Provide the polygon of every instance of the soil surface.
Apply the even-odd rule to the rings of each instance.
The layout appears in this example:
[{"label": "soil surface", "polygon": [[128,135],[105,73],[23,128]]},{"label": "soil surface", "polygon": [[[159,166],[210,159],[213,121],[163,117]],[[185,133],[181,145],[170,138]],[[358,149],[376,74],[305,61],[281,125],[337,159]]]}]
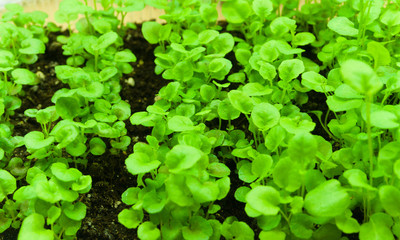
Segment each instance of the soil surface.
[{"label": "soil surface", "polygon": [[[117,215],[128,206],[121,202],[121,195],[127,188],[136,186],[136,177],[128,173],[125,166],[125,160],[132,151],[133,144],[138,141],[144,141],[146,136],[151,133],[151,129],[140,126],[132,126],[127,119],[126,126],[129,135],[133,140],[126,152],[122,152],[118,155],[113,155],[108,152],[100,156],[88,155],[88,163],[86,168],[82,165],[78,165],[78,169],[85,175],[90,175],[93,181],[91,191],[82,196],[82,202],[87,205],[87,214],[77,235],[77,239],[90,240],[112,240],[137,239],[136,230],[131,230],[126,228],[118,222]],[[125,48],[130,48],[137,58],[137,62],[132,64],[134,72],[121,78],[122,90],[120,94],[122,99],[130,103],[133,112],[144,111],[146,107],[154,103],[154,99],[160,88],[169,82],[154,73],[154,58],[153,51],[155,46],[150,44],[144,39],[138,25],[138,30],[129,30],[125,38]],[[25,96],[20,98],[23,100],[22,105],[11,118],[12,122],[15,126],[14,135],[23,136],[30,131],[41,129],[34,119],[27,118],[23,113],[26,109],[33,108],[40,109],[52,105],[51,98],[55,91],[66,86],[55,77],[54,66],[65,64],[66,59],[62,54],[61,44],[56,41],[56,34],[52,34],[47,45],[46,54],[41,56],[38,62],[30,67],[30,70],[43,77],[41,83],[37,86],[24,87]],[[226,198],[217,203],[223,208],[216,216],[222,222],[227,216],[235,216],[241,221],[247,222],[254,230],[257,238],[260,230],[255,219],[248,217],[244,211],[244,204],[234,200],[234,191],[244,184],[235,173],[236,167],[233,161],[232,163],[226,163],[231,170],[231,190]],[[310,94],[308,103],[301,107],[303,112],[315,110],[326,112],[325,95],[314,92]],[[18,231],[11,228],[0,236],[0,240],[12,240],[17,239]],[[312,134],[319,134],[329,141],[329,137],[324,131],[314,116],[310,114],[318,126]],[[14,153],[20,157],[27,156],[24,148],[18,148]],[[128,83],[128,78],[134,78],[134,86]],[[241,67],[235,66],[234,72]],[[233,54],[227,57],[235,58]]]}]

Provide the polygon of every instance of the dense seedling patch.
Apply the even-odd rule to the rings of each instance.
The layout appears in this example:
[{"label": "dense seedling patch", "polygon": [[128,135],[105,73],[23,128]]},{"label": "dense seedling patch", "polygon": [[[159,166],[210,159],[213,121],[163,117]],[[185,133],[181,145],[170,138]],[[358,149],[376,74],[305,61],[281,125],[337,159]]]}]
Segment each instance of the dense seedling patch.
[{"label": "dense seedling patch", "polygon": [[[183,0],[99,1],[93,9],[87,1],[63,0],[55,16],[56,20],[67,25],[68,34],[57,37],[66,58],[65,65],[54,66],[55,74],[64,87],[56,91],[51,99],[52,105],[42,109],[27,109],[24,115],[35,120],[40,128],[15,137],[10,119],[21,105],[22,85],[36,85],[41,81],[29,68],[44,52],[49,32],[60,31],[55,24],[44,25],[45,16],[41,13],[25,13],[18,5],[8,5],[0,26],[3,33],[0,58],[1,84],[0,121],[0,201],[0,233],[9,228],[19,229],[19,240],[35,236],[45,239],[75,239],[88,208],[81,200],[92,188],[92,178],[80,170],[91,164],[90,157],[111,154],[125,161],[126,169],[134,178],[120,198],[126,207],[118,215],[117,220],[127,228],[136,230],[138,239],[316,239],[359,239],[363,240],[396,239],[400,237],[400,172],[399,115],[400,47],[400,2],[379,0],[326,0],[305,2],[280,0]],[[124,21],[126,13],[141,10],[147,5],[164,10],[165,25],[154,21],[144,22],[141,27],[142,36],[154,47],[154,72],[167,81],[158,93],[153,104],[145,105],[146,109],[133,109],[121,96],[121,79],[133,86],[138,79],[127,79],[138,57],[124,43],[128,29],[137,27]],[[148,136],[138,139],[126,129],[148,128]],[[25,158],[14,157],[14,150],[25,147],[28,153]],[[218,23],[218,4],[227,22]]]}]

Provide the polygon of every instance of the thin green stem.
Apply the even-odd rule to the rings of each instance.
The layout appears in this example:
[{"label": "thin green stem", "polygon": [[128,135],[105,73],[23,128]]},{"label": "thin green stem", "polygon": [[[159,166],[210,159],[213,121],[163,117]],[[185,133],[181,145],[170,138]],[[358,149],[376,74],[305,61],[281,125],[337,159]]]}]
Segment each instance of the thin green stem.
[{"label": "thin green stem", "polygon": [[[371,94],[367,94],[366,99],[366,123],[368,140],[369,160],[369,183],[372,188],[373,184],[373,176],[374,162],[373,164],[374,159],[373,146],[372,138],[371,121],[371,112],[372,96]],[[367,211],[367,217],[368,219],[371,214],[371,204],[369,195],[368,194]]]}]

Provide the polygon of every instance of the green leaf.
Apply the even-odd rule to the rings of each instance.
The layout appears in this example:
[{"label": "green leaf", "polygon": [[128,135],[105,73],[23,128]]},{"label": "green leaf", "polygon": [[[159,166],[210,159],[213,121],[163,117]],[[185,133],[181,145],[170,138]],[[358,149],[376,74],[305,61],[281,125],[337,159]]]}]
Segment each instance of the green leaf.
[{"label": "green leaf", "polygon": [[90,152],[94,155],[98,156],[104,154],[104,153],[106,149],[106,145],[102,139],[97,137],[93,138],[92,138],[89,143],[90,148]]},{"label": "green leaf", "polygon": [[78,169],[72,168],[67,169],[67,166],[63,163],[57,162],[59,163],[53,163],[51,166],[51,171],[54,176],[59,180],[64,182],[68,182],[77,181],[82,175],[82,174]]},{"label": "green leaf", "polygon": [[265,103],[260,103],[254,106],[254,107],[251,114],[251,118],[250,118],[253,122],[260,130],[265,131],[273,127],[279,123],[280,114],[278,109],[271,104],[264,102]]},{"label": "green leaf", "polygon": [[183,116],[174,116],[168,120],[168,128],[173,131],[178,132],[189,131],[193,129],[194,129],[194,124],[191,120],[190,118]]},{"label": "green leaf", "polygon": [[232,0],[234,1],[225,2],[222,6],[222,13],[225,18],[226,18],[228,22],[236,24],[239,23],[243,23],[251,13],[251,8],[249,3],[245,0]]},{"label": "green leaf", "polygon": [[15,177],[11,175],[8,171],[1,169],[0,170],[0,202],[2,202],[7,196],[8,195],[13,193],[16,189],[16,181]]},{"label": "green leaf", "polygon": [[368,184],[367,179],[367,175],[362,171],[358,169],[352,169],[345,171],[343,174],[343,176],[347,179],[351,186],[356,187],[364,188],[369,190],[373,190],[376,188],[374,188]]},{"label": "green leaf", "polygon": [[120,101],[112,106],[112,109],[113,113],[118,119],[119,120],[123,121],[128,119],[131,115],[131,108],[130,104],[126,102],[121,100],[122,101]]},{"label": "green leaf", "polygon": [[154,190],[144,194],[143,199],[143,209],[144,209],[150,214],[155,214],[161,212],[165,206],[168,200],[168,199],[167,195],[165,191],[159,191],[157,192]]},{"label": "green leaf", "polygon": [[288,81],[290,81],[297,78],[305,69],[304,65],[302,61],[298,59],[293,59],[289,60],[284,60],[280,65],[278,68],[279,73],[279,77],[283,80]]},{"label": "green leaf", "polygon": [[374,94],[378,92],[382,88],[383,84],[379,79],[373,69],[367,64],[361,61],[357,60],[350,59],[341,64],[341,71],[344,82],[350,86],[355,90],[362,94]]},{"label": "green leaf", "polygon": [[245,114],[250,114],[254,106],[254,104],[251,98],[242,92],[238,90],[232,90],[228,93],[228,97],[233,107],[241,112]]},{"label": "green leaf", "polygon": [[210,175],[211,176],[221,178],[228,176],[229,176],[230,172],[230,170],[226,165],[222,163],[215,162],[208,165],[207,170],[207,171]]},{"label": "green leaf", "polygon": [[28,150],[38,150],[42,148],[44,148],[51,145],[54,141],[54,137],[53,136],[47,137],[49,138],[44,139],[44,134],[41,132],[36,131],[32,131],[27,134],[24,137],[25,146],[26,146]]},{"label": "green leaf", "polygon": [[129,49],[125,49],[125,50],[115,53],[114,57],[114,61],[117,62],[136,62],[137,58],[136,57]]},{"label": "green leaf", "polygon": [[113,32],[109,32],[102,35],[98,38],[96,44],[92,47],[96,50],[100,50],[105,49],[109,46],[116,42],[119,37],[117,33]]},{"label": "green leaf", "polygon": [[138,227],[137,234],[140,240],[155,240],[159,239],[161,235],[159,230],[156,225],[155,225],[151,222],[148,221],[144,222]]},{"label": "green leaf", "polygon": [[181,145],[176,145],[166,154],[166,158],[165,163],[169,168],[169,172],[177,173],[185,170],[186,169],[190,168],[196,164],[201,159],[203,154],[200,150],[196,148],[191,146]]},{"label": "green leaf", "polygon": [[367,45],[367,52],[374,57],[374,67],[376,68],[380,66],[383,66],[390,65],[391,61],[391,55],[387,48],[382,45],[381,43],[373,41],[370,41]]},{"label": "green leaf", "polygon": [[276,40],[270,40],[263,44],[260,49],[259,52],[262,59],[267,62],[272,62],[276,60],[279,56],[280,54],[277,48],[276,44]]},{"label": "green leaf", "polygon": [[44,179],[37,182],[35,182],[35,191],[38,197],[39,198],[45,201],[53,204],[63,199],[61,190],[59,186],[53,181],[52,180],[48,181]]},{"label": "green leaf", "polygon": [[55,221],[60,217],[62,210],[60,208],[53,205],[53,206],[50,207],[47,212],[48,217],[46,222],[48,226],[49,225],[54,224]]},{"label": "green leaf", "polygon": [[216,200],[217,200],[219,193],[219,187],[217,182],[210,181],[202,182],[197,178],[192,176],[188,176],[186,179],[186,184],[188,188],[191,192],[195,201],[199,203],[212,202]]},{"label": "green leaf", "polygon": [[230,99],[225,99],[219,103],[217,111],[220,118],[224,120],[232,120],[237,119],[240,115],[240,111],[239,111],[235,108],[234,108],[229,100]]},{"label": "green leaf", "polygon": [[359,31],[357,28],[354,28],[354,23],[351,21],[346,17],[335,17],[329,21],[328,24],[328,28],[337,33],[340,35],[347,36],[354,36],[358,35]]},{"label": "green leaf", "polygon": [[399,125],[400,122],[396,114],[392,112],[384,110],[385,109],[379,109],[373,111],[370,116],[371,125],[379,128],[386,129],[391,129],[398,128],[400,124]]},{"label": "green leaf", "polygon": [[23,221],[18,235],[18,239],[28,239],[49,240],[53,240],[54,238],[53,234],[54,235],[53,231],[49,229],[45,229],[44,226],[45,221],[43,216],[37,213],[33,213],[27,217]]},{"label": "green leaf", "polygon": [[370,221],[362,224],[360,229],[359,238],[361,240],[393,240],[395,239],[392,232],[391,227],[393,225],[393,221],[391,217],[389,215],[379,212],[374,214],[370,217]]},{"label": "green leaf", "polygon": [[36,75],[27,69],[19,68],[15,68],[11,73],[12,77],[14,78],[14,82],[18,84],[25,85],[34,85],[39,83],[39,80]]},{"label": "green leaf", "polygon": [[363,100],[357,99],[348,99],[340,98],[334,95],[335,96],[328,96],[326,102],[330,110],[334,111],[335,112],[346,111],[357,108],[360,108],[363,103]]},{"label": "green leaf", "polygon": [[142,26],[142,32],[145,39],[151,44],[157,44],[160,40],[160,38],[159,33],[161,28],[161,24],[156,22],[144,22]]},{"label": "green leaf", "polygon": [[380,21],[385,24],[385,25],[390,27],[400,25],[400,12],[396,9],[386,8],[386,10],[381,16]]},{"label": "green leaf", "polygon": [[25,54],[31,55],[36,54],[41,54],[45,53],[45,45],[41,40],[34,38],[29,38],[31,39],[26,39],[21,42],[21,47],[19,50],[20,53]]},{"label": "green leaf", "polygon": [[102,69],[100,73],[99,74],[101,81],[106,81],[111,78],[115,76],[117,73],[118,75],[118,69],[115,67],[107,67],[103,69]]},{"label": "green leaf", "polygon": [[263,214],[264,215],[276,215],[279,211],[280,209],[278,205],[280,204],[280,195],[278,191],[272,187],[268,186],[258,186],[254,188],[246,195],[246,201],[248,205],[257,211]]},{"label": "green leaf", "polygon": [[273,170],[273,180],[275,184],[281,188],[282,188],[289,192],[293,192],[300,188],[302,186],[303,182],[303,177],[301,165],[296,161],[294,161],[287,157],[283,158],[281,158],[275,166]]},{"label": "green leaf", "polygon": [[316,38],[315,37],[312,33],[306,32],[300,32],[302,33],[297,33],[292,40],[292,44],[298,46],[302,46],[310,44],[314,42],[315,42]]},{"label": "green leaf", "polygon": [[400,199],[400,190],[397,188],[391,185],[384,185],[379,188],[379,197],[382,205],[386,212],[390,215],[394,217],[399,217],[400,215],[400,207],[398,203],[399,203]]},{"label": "green leaf", "polygon": [[245,222],[237,221],[236,217],[230,217],[226,218],[221,228],[221,233],[225,238],[226,239],[235,239],[250,240],[254,239],[254,232]]},{"label": "green leaf", "polygon": [[77,192],[80,193],[88,193],[91,188],[92,184],[92,180],[91,176],[87,175],[83,175],[78,181],[72,184],[72,190]]},{"label": "green leaf", "polygon": [[233,36],[229,33],[226,33],[226,32],[217,36],[213,41],[209,43],[213,51],[211,51],[211,53],[216,54],[220,54],[224,55],[232,51],[233,47],[235,43]]},{"label": "green leaf", "polygon": [[64,119],[73,119],[80,114],[81,110],[79,102],[78,102],[77,98],[73,97],[61,97],[57,99],[56,104],[56,110],[59,115]]},{"label": "green leaf", "polygon": [[313,71],[309,71],[302,74],[302,77],[301,84],[317,92],[324,92],[335,91],[335,87],[334,86],[328,85],[328,80],[323,76]]},{"label": "green leaf", "polygon": [[244,85],[242,91],[248,96],[262,96],[271,94],[273,91],[273,90],[259,83],[255,82],[253,83],[248,83]]},{"label": "green leaf", "polygon": [[[294,160],[298,161],[302,167],[306,167],[309,164],[315,159],[317,151],[317,141],[315,137],[311,134],[307,132],[299,132],[289,141],[288,152],[291,159]],[[299,159],[298,156],[303,156]]]},{"label": "green leaf", "polygon": [[311,214],[318,217],[335,217],[341,215],[349,207],[350,203],[350,197],[345,189],[341,187],[340,182],[335,179],[331,179],[321,184],[309,192],[308,193],[305,198],[304,205],[305,209]]},{"label": "green leaf", "polygon": [[261,231],[259,235],[259,239],[262,240],[272,240],[270,239],[279,240],[285,240],[286,238],[286,233],[278,230],[274,230],[272,231]]},{"label": "green leaf", "polygon": [[351,217],[352,212],[350,211],[352,210],[346,210],[345,214],[337,216],[335,219],[336,225],[341,231],[347,234],[356,233],[360,231],[360,225],[357,220]]},{"label": "green leaf", "polygon": [[173,79],[175,79],[179,81],[188,81],[192,79],[194,72],[192,63],[188,61],[182,61],[178,63],[177,63],[172,70],[173,75]]},{"label": "green leaf", "polygon": [[260,154],[254,158],[252,162],[252,173],[256,175],[257,175],[257,177],[261,179],[267,176],[270,172],[271,168],[273,164],[273,160],[271,156],[266,154]]},{"label": "green leaf", "polygon": [[237,168],[239,169],[238,173],[239,179],[243,181],[243,182],[250,183],[256,180],[258,176],[252,171],[252,164],[248,161],[245,160],[238,163],[238,167]]},{"label": "green leaf", "polygon": [[74,204],[67,202],[66,201],[63,205],[63,213],[69,218],[76,221],[80,221],[84,219],[86,215],[86,210],[87,208],[85,204],[81,202],[77,202]]},{"label": "green leaf", "polygon": [[219,34],[219,32],[215,30],[210,30],[206,29],[208,30],[203,30],[203,31],[199,33],[198,37],[200,44],[207,44],[215,39]]},{"label": "green leaf", "polygon": [[311,132],[315,127],[316,125],[317,124],[307,119],[289,118],[290,117],[281,116],[280,121],[280,126],[281,126],[288,132],[294,134],[304,132]]},{"label": "green leaf", "polygon": [[104,90],[104,86],[102,83],[93,81],[87,84],[83,87],[77,89],[77,93],[82,96],[86,98],[94,98],[92,99],[98,98],[103,95]]},{"label": "green leaf", "polygon": [[308,215],[301,213],[292,216],[290,223],[290,231],[297,237],[303,239],[311,239],[311,238],[313,234],[313,225],[312,218]]},{"label": "green leaf", "polygon": [[270,15],[273,10],[273,3],[270,1],[272,0],[254,0],[252,4],[252,7],[257,16],[258,16],[263,19]]},{"label": "green leaf", "polygon": [[276,72],[276,68],[271,64],[263,61],[260,61],[259,64],[260,65],[259,72],[262,77],[267,80],[271,82],[273,81],[277,74]]},{"label": "green leaf", "polygon": [[277,17],[271,22],[270,26],[271,32],[275,35],[282,35],[290,31],[295,31],[296,27],[296,21],[287,17]]},{"label": "green leaf", "polygon": [[123,225],[129,229],[137,228],[142,221],[144,216],[143,212],[140,208],[140,210],[132,209],[123,209],[118,215],[118,221]]},{"label": "green leaf", "polygon": [[153,159],[152,156],[144,152],[138,152],[135,152],[134,153],[129,155],[125,162],[127,169],[131,174],[135,175],[152,171],[152,170],[157,168],[161,163],[161,162],[156,159]]}]

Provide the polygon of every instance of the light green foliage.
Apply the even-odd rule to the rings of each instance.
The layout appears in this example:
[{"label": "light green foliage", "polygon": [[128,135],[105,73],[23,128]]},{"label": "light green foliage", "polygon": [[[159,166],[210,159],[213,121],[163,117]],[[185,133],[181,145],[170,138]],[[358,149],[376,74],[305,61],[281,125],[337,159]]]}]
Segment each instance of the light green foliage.
[{"label": "light green foliage", "polygon": [[350,205],[350,198],[348,194],[345,189],[341,186],[339,181],[333,179],[325,182],[321,184],[309,192],[306,196],[304,202],[304,206],[307,211],[311,214],[315,216],[322,217],[333,217],[341,215]]},{"label": "light green foliage", "polygon": [[333,31],[341,35],[346,36],[354,36],[358,35],[359,31],[358,29],[354,27],[354,23],[349,20],[348,18],[344,17],[335,17],[329,21],[327,26]]}]

